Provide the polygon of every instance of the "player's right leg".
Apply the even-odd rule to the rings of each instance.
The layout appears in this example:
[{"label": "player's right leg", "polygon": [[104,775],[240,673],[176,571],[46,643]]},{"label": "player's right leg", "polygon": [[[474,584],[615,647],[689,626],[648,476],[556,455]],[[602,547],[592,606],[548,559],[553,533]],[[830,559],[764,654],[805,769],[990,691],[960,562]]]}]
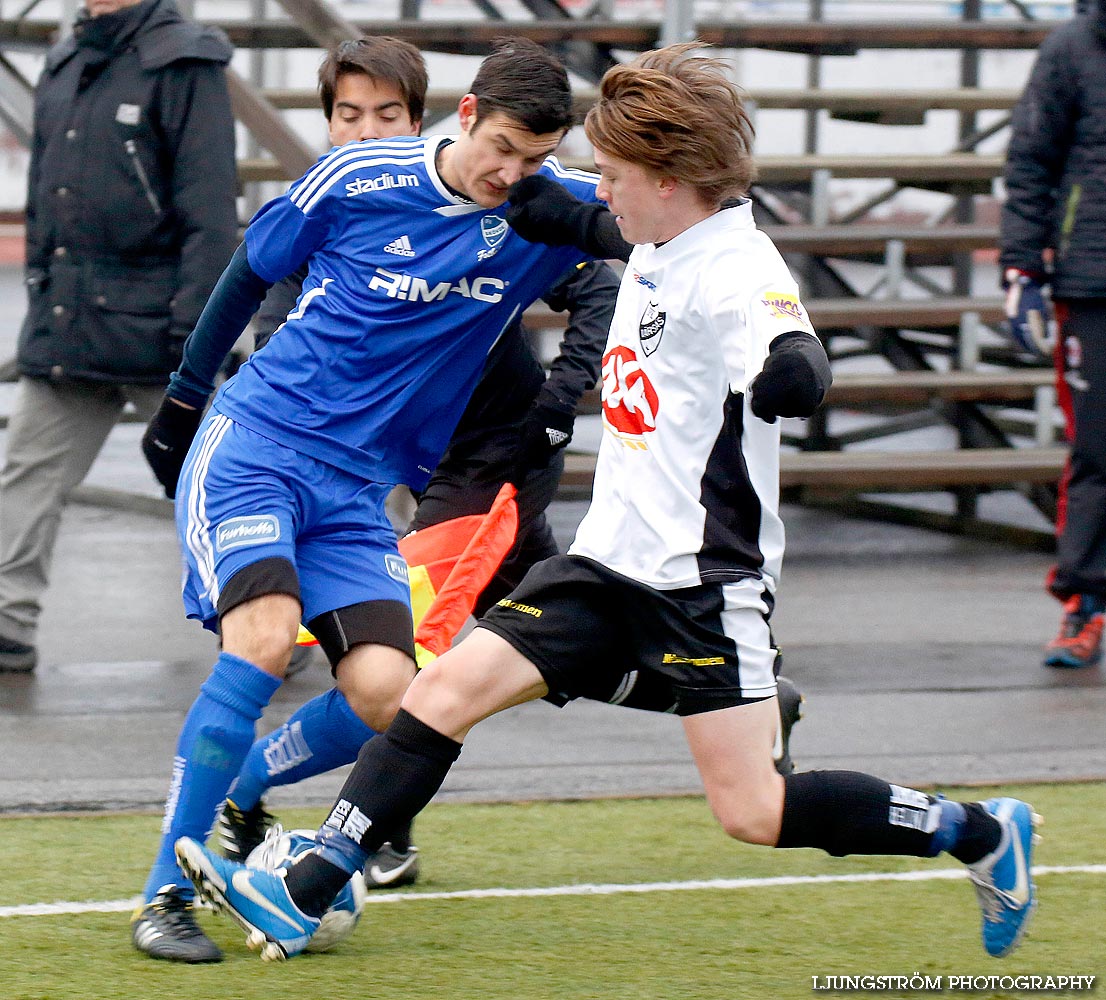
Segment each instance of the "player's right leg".
[{"label": "player's right leg", "polygon": [[181,839],[176,852],[200,891],[226,909],[248,932],[247,943],[268,960],[281,960],[303,950],[335,895],[391,830],[411,819],[435,794],[461,750],[461,742],[473,724],[503,709],[543,695],[548,690],[539,671],[504,639],[479,628],[468,639],[423,670],[407,690],[401,710],[389,728],[366,744],[317,838],[319,848],[290,867],[285,877],[241,866],[213,854],[194,839]]},{"label": "player's right leg", "polygon": [[176,863],[172,844],[181,836],[205,837],[253,740],[255,725],[279,683],[293,644],[301,614],[294,557],[295,501],[286,483],[270,471],[288,456],[268,452],[279,447],[237,426],[219,414],[208,415],[184,466],[178,491],[177,521],[188,568],[184,591],[187,613],[221,632],[223,647],[181,730],[174,759],[160,846],[146,883],[142,903],[132,918],[132,940],[136,948],[152,957],[180,961],[216,961],[222,956],[196,924],[191,910],[192,885]]},{"label": "player's right leg", "polygon": [[1036,816],[1029,805],[1012,798],[976,803],[958,803],[886,782],[865,774],[843,771],[815,771],[781,777],[773,767],[770,750],[776,712],[771,702],[763,701],[685,718],[685,729],[713,811],[727,833],[739,840],[782,848],[817,847],[834,856],[887,854],[932,857],[945,851],[966,865],[982,910],[982,940],[987,953],[997,957],[1009,954],[1019,943],[1037,902],[1031,871]]},{"label": "player's right leg", "polygon": [[[329,502],[318,512],[297,546],[296,556],[307,625],[331,663],[338,687],[302,705],[283,726],[254,743],[232,787],[217,829],[225,857],[243,861],[262,838],[269,818],[262,800],[269,787],[296,782],[353,762],[365,742],[390,723],[415,672],[413,635],[406,567],[398,553],[395,536],[384,509],[387,488],[378,484],[367,485],[333,470]],[[367,880],[378,870],[383,884],[405,884],[417,875],[417,850],[409,841],[409,831],[395,830],[386,859],[370,866]]]}]

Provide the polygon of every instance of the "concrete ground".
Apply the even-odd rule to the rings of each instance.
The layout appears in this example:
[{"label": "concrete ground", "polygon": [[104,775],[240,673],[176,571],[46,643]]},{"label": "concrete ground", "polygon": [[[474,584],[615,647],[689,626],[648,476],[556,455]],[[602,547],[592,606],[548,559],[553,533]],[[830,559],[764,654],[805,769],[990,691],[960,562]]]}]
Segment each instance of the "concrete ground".
[{"label": "concrete ground", "polygon": [[[849,520],[831,511],[787,507],[789,550],[774,626],[785,655],[785,669],[807,695],[806,718],[796,727],[792,750],[801,767],[857,767],[906,784],[1106,778],[1106,685],[1101,668],[1057,672],[1040,667],[1040,646],[1055,632],[1059,609],[1042,589],[1048,555],[901,526]],[[139,426],[120,425],[90,475],[90,485],[124,487],[149,496],[154,514],[74,504],[65,515],[40,631],[41,664],[33,676],[0,675],[0,811],[88,808],[158,808],[164,796],[178,728],[215,656],[214,638],[183,618],[178,594],[179,558],[172,522],[138,453]],[[478,727],[441,794],[444,799],[502,799],[693,792],[700,788],[676,719],[583,703],[558,710],[540,702],[508,712]],[[311,669],[287,682],[261,722],[266,729],[280,724],[301,702],[326,689],[330,676],[321,659]],[[341,772],[274,793],[273,804],[328,804],[342,780]],[[550,512],[563,545],[567,544],[585,505],[558,502]],[[1019,498],[989,499],[1008,520],[1039,526],[1039,519]],[[0,355],[11,356],[20,312],[14,307],[0,322]],[[0,269],[0,290],[21,304],[16,275]],[[0,386],[0,415],[9,412],[14,386]]]},{"label": "concrete ground", "polygon": [[[788,673],[807,695],[806,718],[796,727],[792,747],[801,767],[858,767],[900,782],[937,783],[1106,777],[1106,689],[1101,668],[1057,672],[1039,666],[1039,646],[1055,629],[1058,608],[1040,588],[1048,556],[901,527],[846,520],[830,512],[787,508],[791,545],[775,622]],[[214,639],[182,616],[177,591],[179,558],[170,519],[74,504],[67,510],[41,624],[41,664],[33,676],[0,675],[0,811],[72,808],[156,807],[164,796],[177,730],[214,657]],[[487,800],[639,793],[695,792],[699,786],[676,719],[580,702],[561,710],[536,702],[479,726],[442,792],[443,797]],[[326,688],[330,675],[321,659],[279,691],[261,726],[277,726],[303,701]],[[113,464],[137,465],[137,427],[120,427],[91,480],[118,483]],[[340,773],[276,792],[274,803],[325,803],[338,788]],[[559,534],[566,542],[584,506],[565,502],[552,510]]]}]

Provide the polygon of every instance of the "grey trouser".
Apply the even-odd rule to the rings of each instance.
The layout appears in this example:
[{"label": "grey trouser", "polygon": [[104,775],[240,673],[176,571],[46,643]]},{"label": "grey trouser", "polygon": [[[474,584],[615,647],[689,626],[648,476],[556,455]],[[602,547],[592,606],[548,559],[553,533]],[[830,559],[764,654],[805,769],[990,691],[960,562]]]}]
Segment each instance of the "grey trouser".
[{"label": "grey trouser", "polygon": [[[53,383],[40,379],[21,378],[9,423],[5,464],[0,472],[0,634],[19,642],[33,643],[43,594],[48,585],[49,572],[63,508],[71,491],[82,482],[129,400],[144,420],[152,416],[164,394],[164,386],[99,385],[88,383]],[[134,461],[142,462],[137,448]]]}]

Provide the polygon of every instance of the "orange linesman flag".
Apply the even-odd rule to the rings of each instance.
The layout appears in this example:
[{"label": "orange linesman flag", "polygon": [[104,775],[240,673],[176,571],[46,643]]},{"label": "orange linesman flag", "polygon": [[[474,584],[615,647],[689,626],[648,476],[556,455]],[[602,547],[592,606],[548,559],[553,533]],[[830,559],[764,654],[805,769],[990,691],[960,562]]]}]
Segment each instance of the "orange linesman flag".
[{"label": "orange linesman flag", "polygon": [[399,549],[409,566],[417,661],[421,667],[446,651],[470,614],[478,596],[491,579],[514,544],[517,536],[518,518],[515,486],[504,484],[487,514],[459,517],[415,532],[400,540]]},{"label": "orange linesman flag", "polygon": [[[491,579],[514,544],[517,536],[518,516],[515,486],[504,484],[487,514],[463,516],[419,530],[399,540],[398,547],[408,565],[417,662],[421,667],[446,651],[470,614],[478,596]],[[296,642],[302,645],[315,643],[314,637],[302,625]]]}]

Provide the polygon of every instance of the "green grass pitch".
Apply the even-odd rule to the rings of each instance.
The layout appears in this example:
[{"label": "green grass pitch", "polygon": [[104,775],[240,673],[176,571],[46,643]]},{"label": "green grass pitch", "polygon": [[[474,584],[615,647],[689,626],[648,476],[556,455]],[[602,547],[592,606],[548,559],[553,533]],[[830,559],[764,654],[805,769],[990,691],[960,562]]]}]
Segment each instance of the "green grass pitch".
[{"label": "green grass pitch", "polygon": [[[142,1000],[161,997],[194,1000],[430,1000],[693,1000],[736,1000],[846,995],[812,988],[814,977],[872,975],[939,976],[1106,975],[1106,871],[1046,873],[1038,878],[1040,909],[1019,952],[998,962],[982,952],[975,896],[966,878],[909,881],[829,882],[743,888],[383,901],[388,894],[373,893],[355,935],[332,952],[270,967],[245,950],[242,932],[226,918],[204,912],[200,920],[227,953],[221,965],[189,967],[148,960],[130,946],[127,912],[12,915],[12,908],[41,903],[124,900],[138,892],[157,841],[159,819],[151,814],[0,817],[0,999],[5,1000]],[[496,805],[433,804],[416,824],[416,840],[423,853],[423,876],[415,893],[459,893],[479,889],[646,883],[945,870],[958,867],[952,859],[829,858],[815,851],[779,852],[735,844],[720,832],[701,799],[677,798]],[[1106,784],[1067,784],[1001,789],[1029,800],[1045,818],[1035,866],[1106,866]],[[323,810],[281,814],[285,826],[316,826]],[[974,998],[1054,995],[990,989],[959,994]],[[984,798],[995,790],[943,790],[959,798]],[[889,990],[884,997],[924,995]]]}]

